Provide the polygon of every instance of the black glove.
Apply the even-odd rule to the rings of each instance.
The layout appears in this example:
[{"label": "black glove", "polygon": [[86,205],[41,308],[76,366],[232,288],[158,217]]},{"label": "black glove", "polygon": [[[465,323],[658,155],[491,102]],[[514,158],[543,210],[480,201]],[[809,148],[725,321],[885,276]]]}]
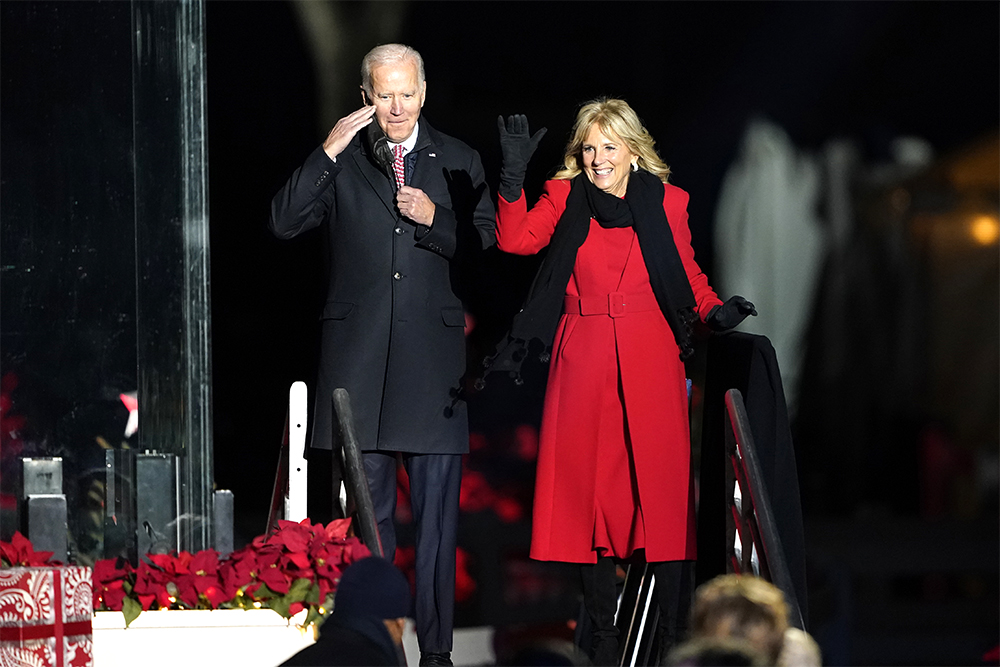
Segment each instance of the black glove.
[{"label": "black glove", "polygon": [[529,137],[528,121],[525,115],[513,115],[508,117],[505,125],[502,116],[498,116],[498,125],[503,161],[500,177],[499,193],[507,202],[513,202],[520,198],[528,163],[539,142],[546,132],[546,128],[539,129],[534,135]]},{"label": "black glove", "polygon": [[706,324],[714,331],[723,331],[731,329],[737,326],[749,315],[756,316],[757,312],[753,304],[741,296],[731,296],[723,305],[712,308],[706,320]]}]

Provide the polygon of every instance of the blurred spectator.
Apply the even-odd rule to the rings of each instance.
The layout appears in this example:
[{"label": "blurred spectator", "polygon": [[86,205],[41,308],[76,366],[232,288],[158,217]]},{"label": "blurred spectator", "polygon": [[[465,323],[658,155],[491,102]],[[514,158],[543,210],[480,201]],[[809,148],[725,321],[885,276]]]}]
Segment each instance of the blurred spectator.
[{"label": "blurred spectator", "polygon": [[666,664],[673,667],[760,667],[770,664],[749,642],[737,639],[720,637],[718,638],[706,638],[691,640],[677,647],[669,653]]},{"label": "blurred spectator", "polygon": [[777,662],[778,667],[821,667],[822,663],[821,653],[818,644],[807,632],[794,627],[790,627],[785,630],[781,652]]},{"label": "blurred spectator", "polygon": [[[764,659],[764,663],[789,667],[819,667],[822,658],[817,644],[806,632],[788,626],[788,608],[781,590],[765,580],[752,576],[731,574],[717,577],[697,589],[692,611],[692,640],[734,639],[745,641]],[[702,662],[685,664],[714,664]]]},{"label": "blurred spectator", "polygon": [[333,615],[321,626],[318,640],[283,663],[281,667],[372,666],[406,666],[402,640],[405,618],[410,611],[411,599],[408,583],[399,570],[383,558],[369,557],[356,562],[345,570],[335,593]]}]

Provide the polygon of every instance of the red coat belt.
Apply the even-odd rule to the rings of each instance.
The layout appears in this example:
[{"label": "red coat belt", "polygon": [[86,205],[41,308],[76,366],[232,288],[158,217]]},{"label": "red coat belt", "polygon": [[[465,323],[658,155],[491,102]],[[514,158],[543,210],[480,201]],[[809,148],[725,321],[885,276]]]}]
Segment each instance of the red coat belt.
[{"label": "red coat belt", "polygon": [[608,315],[613,318],[625,316],[626,314],[659,310],[659,305],[652,293],[632,295],[616,292],[605,295],[584,297],[568,296],[564,297],[564,313],[586,316],[599,315]]}]

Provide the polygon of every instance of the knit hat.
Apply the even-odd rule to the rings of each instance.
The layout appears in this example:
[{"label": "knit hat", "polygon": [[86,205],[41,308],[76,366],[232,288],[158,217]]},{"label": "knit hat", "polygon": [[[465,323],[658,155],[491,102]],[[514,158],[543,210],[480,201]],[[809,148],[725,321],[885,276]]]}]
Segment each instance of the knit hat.
[{"label": "knit hat", "polygon": [[354,562],[343,572],[335,594],[334,610],[338,615],[365,616],[381,619],[393,619],[407,616],[410,611],[411,598],[409,584],[401,572],[385,559],[373,556]]}]

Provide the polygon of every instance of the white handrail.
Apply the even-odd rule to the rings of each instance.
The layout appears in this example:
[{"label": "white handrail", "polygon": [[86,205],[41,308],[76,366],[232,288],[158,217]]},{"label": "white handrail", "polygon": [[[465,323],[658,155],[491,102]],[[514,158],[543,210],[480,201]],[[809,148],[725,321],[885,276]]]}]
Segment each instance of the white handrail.
[{"label": "white handrail", "polygon": [[286,520],[298,522],[307,517],[308,463],[305,457],[308,407],[308,392],[306,384],[300,380],[292,384],[289,391],[288,422],[288,479],[287,494],[284,500],[284,516]]}]

